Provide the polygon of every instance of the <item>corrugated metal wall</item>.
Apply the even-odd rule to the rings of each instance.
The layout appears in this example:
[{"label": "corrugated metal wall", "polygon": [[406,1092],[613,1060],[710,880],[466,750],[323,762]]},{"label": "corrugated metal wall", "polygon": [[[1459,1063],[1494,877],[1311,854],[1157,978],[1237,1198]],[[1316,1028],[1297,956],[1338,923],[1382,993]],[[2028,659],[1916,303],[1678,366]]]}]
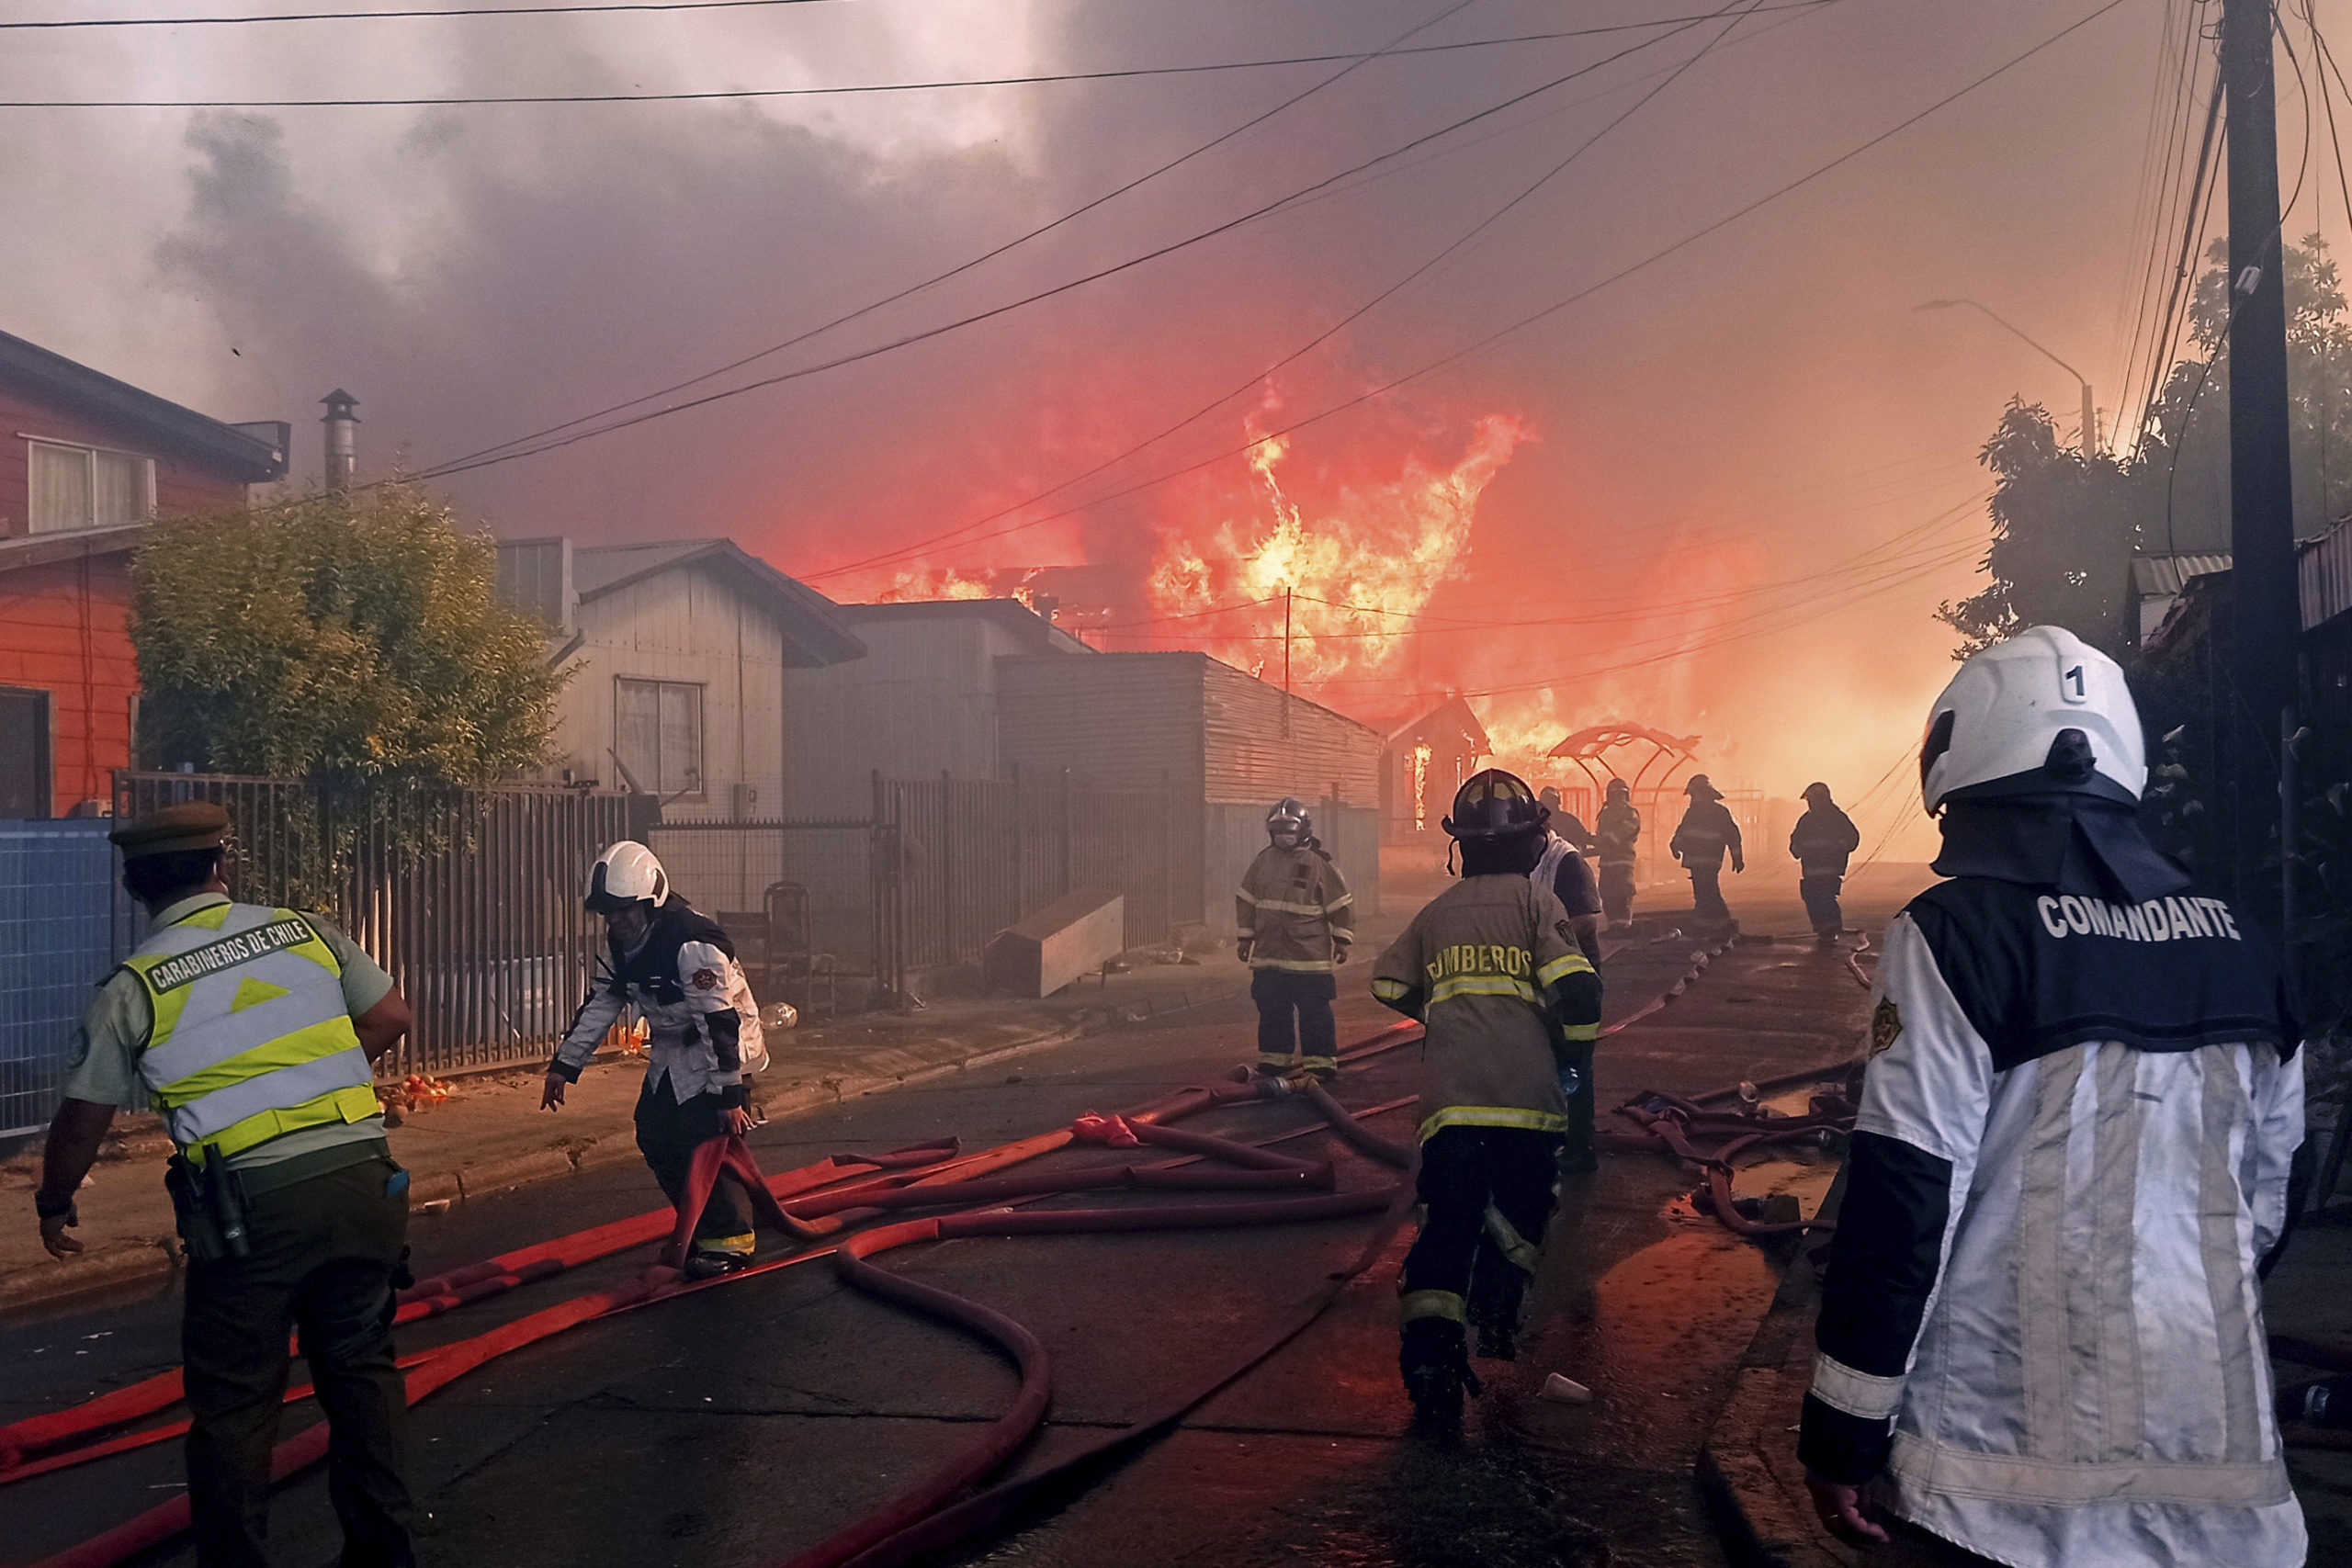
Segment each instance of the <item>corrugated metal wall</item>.
[{"label": "corrugated metal wall", "polygon": [[786,671],[784,687],[786,721],[786,809],[797,816],[830,817],[866,809],[874,773],[895,778],[930,778],[946,771],[960,779],[982,779],[999,774],[995,659],[1018,652],[1023,645],[1011,632],[978,617],[859,618],[854,624],[869,654],[837,666]]},{"label": "corrugated metal wall", "polygon": [[1378,731],[1215,660],[1202,658],[1205,799],[1214,802],[1271,802],[1289,794],[1303,798],[1338,789],[1340,798],[1355,805],[1377,806],[1383,739]]},{"label": "corrugated metal wall", "polygon": [[[1169,853],[1177,868],[1199,867],[1204,861],[1203,707],[1204,655],[1146,652],[1076,658],[1056,655],[1007,657],[997,660],[1000,757],[1004,767],[1041,780],[1067,769],[1089,789],[1158,790],[1165,784],[1169,793]],[[1178,923],[1200,923],[1209,913],[1196,880],[1180,871],[1169,914]]]},{"label": "corrugated metal wall", "polygon": [[[1313,810],[1316,833],[1357,900],[1359,922],[1379,909],[1381,895],[1380,815],[1376,807],[1337,804],[1327,797],[1306,801]],[[1213,931],[1229,937],[1233,913],[1233,895],[1252,859],[1267,846],[1263,808],[1254,804],[1225,804],[1209,806],[1209,853],[1203,875],[1207,896],[1215,899],[1209,924]]]},{"label": "corrugated metal wall", "polygon": [[[1170,852],[1178,868],[1198,868],[1198,881],[1180,871],[1172,918],[1223,930],[1238,866],[1228,868],[1219,806],[1246,807],[1253,855],[1261,841],[1265,807],[1286,795],[1310,800],[1332,796],[1376,819],[1382,738],[1378,732],[1195,652],[1128,652],[1086,658],[1020,657],[998,660],[1000,754],[1007,765],[1039,771],[1069,769],[1090,785],[1151,790],[1165,777],[1172,796]],[[1369,879],[1376,886],[1376,830],[1363,834]]]}]

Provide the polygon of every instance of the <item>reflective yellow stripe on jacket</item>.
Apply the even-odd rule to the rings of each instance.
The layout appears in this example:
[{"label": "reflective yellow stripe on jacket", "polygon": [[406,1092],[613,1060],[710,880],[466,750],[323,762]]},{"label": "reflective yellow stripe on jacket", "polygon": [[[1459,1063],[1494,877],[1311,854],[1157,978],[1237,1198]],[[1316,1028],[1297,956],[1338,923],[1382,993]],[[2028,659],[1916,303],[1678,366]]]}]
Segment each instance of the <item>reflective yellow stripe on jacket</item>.
[{"label": "reflective yellow stripe on jacket", "polygon": [[198,1163],[214,1152],[231,1156],[301,1127],[361,1120],[378,1112],[370,1066],[357,1039],[342,991],[340,964],[309,922],[290,909],[228,903],[208,907],[156,932],[125,963],[146,990],[153,1020],[139,1060],[139,1072],[176,1145]]}]

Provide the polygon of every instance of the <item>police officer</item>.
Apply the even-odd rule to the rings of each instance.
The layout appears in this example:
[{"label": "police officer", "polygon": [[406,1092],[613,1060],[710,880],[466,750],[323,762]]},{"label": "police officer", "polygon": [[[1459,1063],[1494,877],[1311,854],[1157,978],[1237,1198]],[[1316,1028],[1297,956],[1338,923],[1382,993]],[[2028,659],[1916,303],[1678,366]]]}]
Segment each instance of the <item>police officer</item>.
[{"label": "police officer", "polygon": [[1798,1442],[1817,1506],[1835,1530],[1880,1538],[1860,1490],[1875,1481],[1883,1508],[1980,1561],[2128,1568],[2193,1563],[2282,1568],[2305,1561],[2305,1527],[2281,1458],[2256,1266],[2285,1224],[2290,1161],[2303,1134],[2301,1061],[2277,963],[2248,919],[2154,851],[2135,815],[2146,774],[2142,727],[2120,668],[2064,630],[2035,626],[1971,658],[1934,705],[1921,758],[1925,804],[1941,818],[1943,877],[1894,920],[1883,950],[1862,1096],[1817,1326],[1818,1355]]},{"label": "police officer", "polygon": [[1543,851],[1544,812],[1532,794],[1515,775],[1489,769],[1464,782],[1443,825],[1462,848],[1463,879],[1422,909],[1376,964],[1372,990],[1384,1004],[1425,1021],[1418,1194],[1425,1217],[1402,1274],[1400,1371],[1418,1421],[1441,1431],[1458,1424],[1464,1393],[1478,1391],[1469,1362],[1466,1325],[1479,1327],[1478,1354],[1510,1359],[1528,1284],[1556,1200],[1557,1159],[1576,1071],[1574,1051],[1597,1038],[1601,999],[1600,975],[1577,946],[1566,910],[1528,875]]},{"label": "police officer", "polygon": [[1335,965],[1345,963],[1353,936],[1354,900],[1336,865],[1313,834],[1310,814],[1302,803],[1287,796],[1271,808],[1264,822],[1270,844],[1253,859],[1237,893],[1237,956],[1252,969],[1251,994],[1259,1013],[1257,1075],[1278,1077],[1292,1071],[1295,1053],[1304,1074],[1328,1081],[1338,1074],[1336,1026],[1331,1005],[1336,994]]},{"label": "police officer", "polygon": [[[584,999],[548,1066],[543,1088],[543,1109],[556,1110],[626,1007],[634,1006],[648,1024],[647,1070],[633,1118],[639,1152],[673,1206],[682,1201],[695,1150],[713,1138],[745,1135],[753,1125],[745,1075],[763,1069],[766,1060],[757,1008],[726,931],[673,890],[659,859],[643,844],[624,840],[607,848],[592,866],[583,905],[604,919],[608,940],[607,965]],[[684,1270],[695,1279],[735,1271],[750,1265],[757,1242],[753,1225],[729,1177],[714,1185],[695,1233]]]},{"label": "police officer", "polygon": [[1825,945],[1835,942],[1843,928],[1839,898],[1851,853],[1860,847],[1860,834],[1849,817],[1835,804],[1828,785],[1818,782],[1809,784],[1802,795],[1808,807],[1793,828],[1789,843],[1791,855],[1801,863],[1800,894],[1817,941]]},{"label": "police officer", "polygon": [[1722,803],[1724,797],[1704,774],[1694,774],[1684,787],[1690,803],[1668,847],[1690,874],[1694,904],[1694,922],[1703,925],[1728,926],[1733,919],[1720,890],[1720,874],[1727,852],[1735,874],[1744,873],[1744,852],[1738,825]]},{"label": "police officer", "polygon": [[259,1568],[265,1562],[271,1460],[289,1368],[288,1336],[295,1329],[331,1431],[328,1493],[344,1529],[345,1568],[413,1563],[403,1468],[405,1395],[390,1337],[397,1286],[406,1283],[407,1174],[391,1161],[370,1067],[412,1027],[412,1013],[390,977],[327,920],[291,909],[232,902],[220,871],[230,818],[217,805],[189,802],[117,827],[124,887],[147,908],[151,934],[99,989],[71,1042],[63,1098],[50,1130],[36,1203],[44,1247],[60,1258],[77,1252],[75,1195],[118,1107],[153,1106],[178,1150],[168,1180],[188,1256],[181,1341],[189,1425],[185,1461],[198,1561],[207,1568]]},{"label": "police officer", "polygon": [[1599,865],[1599,889],[1609,930],[1618,933],[1630,929],[1632,906],[1635,891],[1634,878],[1642,821],[1640,812],[1631,803],[1629,784],[1621,778],[1612,777],[1607,784],[1604,804],[1595,821],[1596,855]]}]

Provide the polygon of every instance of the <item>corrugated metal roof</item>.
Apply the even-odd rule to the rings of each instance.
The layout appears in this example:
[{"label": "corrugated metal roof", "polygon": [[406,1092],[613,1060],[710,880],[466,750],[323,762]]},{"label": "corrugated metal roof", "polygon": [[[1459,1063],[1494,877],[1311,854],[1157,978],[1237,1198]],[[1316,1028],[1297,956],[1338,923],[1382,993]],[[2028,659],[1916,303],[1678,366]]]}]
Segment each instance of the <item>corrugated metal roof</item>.
[{"label": "corrugated metal roof", "polygon": [[2328,533],[2301,546],[2298,560],[2298,581],[2302,626],[2308,630],[2352,609],[2352,518],[2339,521]]},{"label": "corrugated metal roof", "polygon": [[2135,594],[2143,597],[2177,595],[2190,578],[2231,570],[2233,558],[2226,554],[2200,554],[2187,553],[2166,556],[2141,556],[2132,558],[2132,586]]}]

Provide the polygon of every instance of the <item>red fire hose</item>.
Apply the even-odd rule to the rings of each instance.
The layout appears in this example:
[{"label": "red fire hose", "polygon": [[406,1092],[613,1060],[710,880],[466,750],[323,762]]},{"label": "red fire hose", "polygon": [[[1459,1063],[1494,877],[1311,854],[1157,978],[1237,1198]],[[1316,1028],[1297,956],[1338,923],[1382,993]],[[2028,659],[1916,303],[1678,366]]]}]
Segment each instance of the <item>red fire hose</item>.
[{"label": "red fire hose", "polygon": [[[812,1258],[815,1252],[693,1284],[678,1282],[670,1268],[658,1268],[632,1287],[584,1295],[429,1354],[410,1369],[406,1393],[413,1404],[492,1358],[608,1313],[736,1280]],[[657,1211],[440,1275],[410,1292],[411,1303],[432,1303],[423,1316],[535,1280],[658,1235],[649,1225],[668,1222],[673,1240],[691,1235],[693,1221],[675,1212]],[[163,1409],[178,1396],[178,1375],[173,1371],[76,1407],[0,1427],[0,1440],[18,1456]],[[910,1188],[974,1186],[973,1177],[1069,1145],[1073,1134],[1063,1130],[962,1158],[948,1158],[949,1144],[901,1151],[898,1164],[927,1163],[933,1168],[915,1179],[898,1176],[863,1184],[864,1209],[823,1216],[835,1224],[878,1208]],[[721,1143],[696,1153],[700,1196],[692,1203],[695,1217],[722,1169],[748,1187],[762,1216],[793,1230],[775,1190],[806,1191],[841,1179],[844,1165],[882,1169],[884,1162],[863,1156],[839,1156],[768,1182],[744,1152]],[[164,1504],[47,1562],[41,1568],[110,1564],[182,1532],[187,1524],[184,1497]],[[1256,1094],[1247,1083],[1191,1085],[1124,1116],[1141,1138],[1142,1129]],[[1243,1170],[1201,1175],[1217,1188],[1312,1185],[1322,1168],[1276,1157],[1279,1167],[1250,1157]],[[323,1456],[327,1431],[322,1423],[280,1444],[273,1456],[273,1477],[283,1480]],[[1233,1207],[1292,1209],[1289,1215],[1266,1214],[1262,1223],[1363,1211],[1363,1195],[1344,1195]],[[85,1449],[41,1464],[45,1471],[175,1434],[168,1428]],[[988,1234],[1051,1234],[1073,1224],[1057,1214],[997,1215],[998,1222],[1027,1221],[1030,1226]],[[1350,1050],[1351,1058],[1373,1055],[1406,1043],[1413,1024],[1385,1029]],[[956,1194],[925,1195],[921,1201],[956,1201]],[[1136,1168],[1136,1185],[1160,1184]],[[1161,1228],[1129,1218],[1130,1228]]]}]

